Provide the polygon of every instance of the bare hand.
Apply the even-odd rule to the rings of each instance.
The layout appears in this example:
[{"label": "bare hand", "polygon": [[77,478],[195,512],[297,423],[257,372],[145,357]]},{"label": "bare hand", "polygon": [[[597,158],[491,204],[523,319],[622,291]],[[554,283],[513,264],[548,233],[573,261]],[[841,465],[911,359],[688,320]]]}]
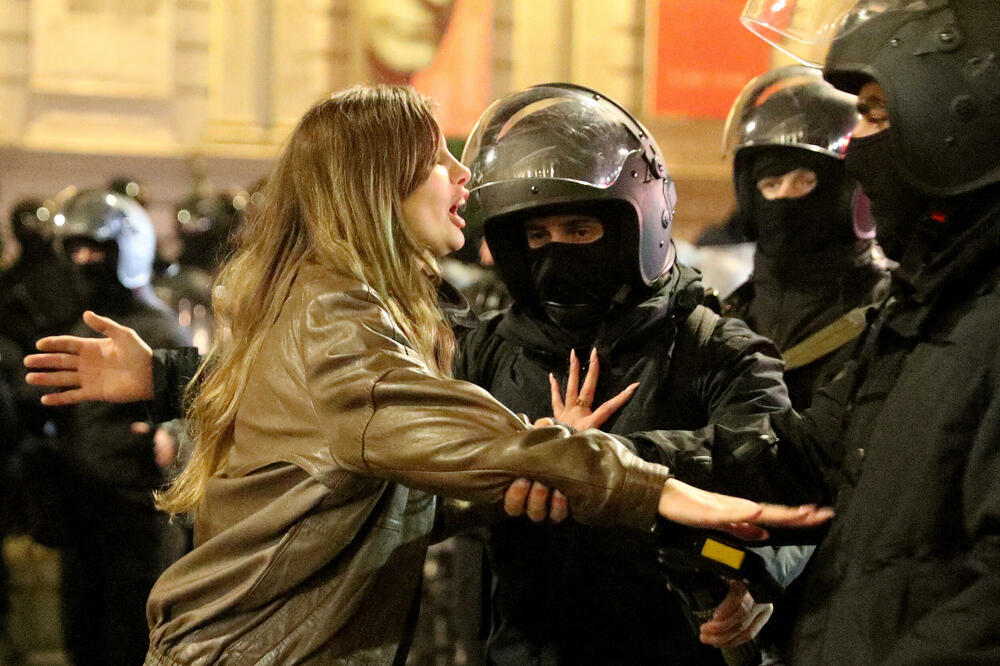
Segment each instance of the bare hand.
[{"label": "bare hand", "polygon": [[771,504],[762,504],[745,499],[702,490],[672,478],[665,483],[658,506],[660,515],[669,520],[692,527],[723,530],[745,540],[766,539],[769,533],[761,526],[784,527],[812,527],[828,521],[834,514],[832,509],[806,505],[795,507]]},{"label": "bare hand", "polygon": [[[165,469],[171,465],[176,458],[179,447],[178,442],[165,428],[158,427],[153,436],[153,449],[155,462],[160,469]],[[139,435],[144,435],[149,433],[151,429],[151,425],[146,422],[135,422],[131,424],[131,433]]]},{"label": "bare hand", "polygon": [[732,581],[727,595],[715,610],[711,619],[700,627],[700,639],[702,643],[721,648],[735,647],[755,638],[773,613],[773,604],[757,604],[743,583],[736,581]]},{"label": "bare hand", "polygon": [[46,405],[67,405],[89,400],[112,402],[128,402],[151,399],[153,392],[152,367],[152,350],[133,329],[120,325],[112,320],[88,311],[82,317],[87,326],[107,337],[101,338],[85,338],[73,336],[53,336],[40,339],[35,345],[42,353],[25,356],[24,363],[26,367],[47,372],[29,372],[26,376],[27,383],[40,386],[62,387],[69,389],[44,395],[40,401]]},{"label": "bare hand", "polygon": [[569,512],[567,499],[559,490],[551,490],[543,484],[522,478],[511,484],[505,494],[504,501],[504,508],[508,515],[515,517],[526,515],[534,522],[543,522],[547,518],[554,523],[559,523],[567,517]]},{"label": "bare hand", "polygon": [[618,394],[605,402],[592,412],[591,410],[599,373],[599,363],[596,349],[592,349],[587,373],[582,387],[578,392],[580,365],[574,350],[570,351],[570,364],[564,401],[559,385],[552,374],[549,375],[552,408],[554,417],[579,431],[598,427],[628,401],[639,384],[634,382]]}]

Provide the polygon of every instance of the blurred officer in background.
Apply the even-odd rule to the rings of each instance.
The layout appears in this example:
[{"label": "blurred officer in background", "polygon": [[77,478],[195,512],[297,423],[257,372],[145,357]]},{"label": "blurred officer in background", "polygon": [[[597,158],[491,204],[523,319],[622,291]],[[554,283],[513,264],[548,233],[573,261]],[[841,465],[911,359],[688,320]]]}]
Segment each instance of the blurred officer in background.
[{"label": "blurred officer in background", "polygon": [[[132,424],[147,419],[143,405],[90,402],[74,406],[64,432],[62,453],[67,474],[62,481],[65,535],[62,550],[63,639],[74,664],[141,664],[147,649],[148,631],[145,619],[145,601],[153,582],[183,546],[183,534],[153,507],[152,492],[163,484],[163,476],[154,459],[152,434],[134,434]],[[59,245],[72,264],[75,282],[85,307],[125,323],[157,347],[177,347],[191,344],[169,309],[154,296],[149,285],[156,242],[152,222],[140,205],[128,197],[101,190],[84,190],[72,196],[54,218]],[[72,334],[90,337],[95,333],[78,322]]]},{"label": "blurred officer in background", "polygon": [[54,229],[52,217],[53,213],[40,199],[23,199],[14,205],[10,217],[11,231],[20,248],[15,262],[0,274],[0,335],[9,338],[25,353],[33,351],[35,341],[41,337],[66,332],[79,318],[82,308],[75,293],[67,286],[71,284],[69,264],[56,255],[52,245]]},{"label": "blurred officer in background", "polygon": [[807,61],[823,65],[823,77],[839,89],[857,96],[861,117],[846,151],[845,166],[870,198],[880,246],[900,265],[893,272],[890,298],[873,314],[844,373],[814,398],[812,408],[800,418],[771,419],[786,450],[811,452],[838,513],[809,567],[803,605],[795,629],[792,662],[804,664],[1000,664],[1000,396],[1000,153],[1000,5],[993,0],[880,0],[772,3],[753,0],[744,11],[744,22],[759,34]]},{"label": "blurred officer in background", "polygon": [[[595,410],[594,423],[609,432],[622,434],[659,428],[697,429],[710,423],[779,409],[789,405],[775,348],[736,319],[721,319],[699,304],[704,293],[697,272],[676,263],[670,234],[676,195],[658,146],[639,123],[619,105],[593,90],[564,84],[549,84],[512,93],[494,103],[478,121],[462,157],[472,171],[465,218],[482,226],[498,270],[515,300],[511,308],[486,320],[462,339],[454,374],[482,386],[510,409],[537,418],[552,413],[551,382],[567,383],[567,360],[573,353],[570,374],[600,363],[599,379],[566,398],[578,409]],[[699,641],[679,596],[669,589],[649,536],[585,526],[570,519],[555,527],[539,527],[521,519],[493,527],[488,551],[496,574],[493,629],[487,655],[493,664],[722,664],[722,653]],[[712,624],[701,628],[701,637],[713,645],[728,646],[751,639],[770,614],[770,605],[755,605],[743,586],[735,586]],[[662,462],[669,454],[652,445],[639,455]],[[632,396],[615,414],[596,406],[613,399],[619,405]]]},{"label": "blurred officer in background", "polygon": [[237,228],[240,220],[240,212],[234,204],[234,198],[209,191],[204,187],[196,187],[194,191],[177,205],[175,215],[177,236],[181,249],[176,261],[170,264],[155,278],[154,287],[157,295],[170,305],[178,314],[180,324],[188,331],[196,347],[203,353],[207,352],[215,331],[211,298],[211,284],[217,268],[228,251],[230,238]]},{"label": "blurred officer in background", "polygon": [[723,314],[744,319],[753,329],[774,341],[786,358],[785,378],[793,406],[803,410],[811,401],[814,390],[828,382],[848,360],[850,344],[865,326],[864,307],[883,299],[888,289],[888,273],[869,220],[855,217],[859,185],[844,172],[843,155],[858,118],[855,97],[835,89],[814,69],[795,64],[766,73],[749,82],[731,108],[725,132],[725,153],[732,153],[736,196],[745,236],[756,242],[753,275],[723,302]]},{"label": "blurred officer in background", "polygon": [[[22,354],[15,344],[6,338],[0,337],[0,663],[18,663],[19,658],[10,640],[8,622],[10,606],[10,578],[6,563],[2,555],[2,548],[5,537],[12,531],[16,519],[14,514],[17,501],[12,476],[12,460],[21,437],[21,425],[15,402],[13,386],[22,376],[21,369],[17,367]],[[4,243],[0,237],[0,255]]]}]

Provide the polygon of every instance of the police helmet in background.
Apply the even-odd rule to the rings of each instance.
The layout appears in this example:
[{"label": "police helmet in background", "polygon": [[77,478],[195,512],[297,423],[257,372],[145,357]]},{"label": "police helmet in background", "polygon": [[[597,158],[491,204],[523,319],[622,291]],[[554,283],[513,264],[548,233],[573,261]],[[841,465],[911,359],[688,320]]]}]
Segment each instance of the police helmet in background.
[{"label": "police helmet in background", "polygon": [[149,285],[156,248],[156,237],[152,222],[146,211],[132,198],[104,190],[82,190],[68,198],[54,219],[57,237],[64,250],[71,241],[79,239],[115,248],[117,257],[116,275],[119,283],[125,288],[134,289]]},{"label": "police helmet in background", "polygon": [[28,198],[18,201],[12,208],[10,218],[11,230],[21,247],[21,252],[25,259],[42,254],[50,254],[54,235],[53,228],[52,213],[42,200],[35,198]]},{"label": "police helmet in background", "polygon": [[620,279],[627,285],[654,285],[672,268],[675,254],[670,235],[677,195],[660,150],[648,131],[616,102],[593,90],[569,84],[556,83],[535,86],[511,93],[493,103],[479,119],[466,144],[461,160],[473,171],[468,185],[470,195],[463,214],[471,225],[482,225],[497,267],[517,300],[531,300],[523,222],[530,217],[576,212],[618,222],[621,241]]},{"label": "police helmet in background", "polygon": [[724,155],[733,155],[735,169],[757,149],[778,146],[798,148],[842,161],[846,148],[858,119],[855,96],[838,90],[824,80],[818,70],[800,65],[790,65],[771,70],[751,80],[744,88],[731,107],[724,130]]},{"label": "police helmet in background", "polygon": [[141,185],[137,179],[127,176],[119,176],[111,179],[108,183],[107,187],[112,193],[124,195],[134,200],[144,207],[148,206],[145,194],[145,188]]},{"label": "police helmet in background", "polygon": [[896,169],[911,187],[931,197],[950,197],[968,193],[1000,181],[1000,64],[996,58],[1000,45],[1000,4],[993,0],[834,0],[808,3],[793,0],[777,3],[767,0],[749,0],[741,19],[754,33],[809,65],[822,66],[825,78],[842,91],[857,93],[866,80],[875,79],[884,89],[888,103],[892,157]]},{"label": "police helmet in background", "polygon": [[250,196],[240,192],[232,198],[221,194],[206,194],[195,192],[178,204],[176,212],[176,231],[182,247],[178,260],[180,264],[196,266],[210,271],[214,269],[225,255],[231,234],[236,230],[241,213],[240,206],[245,207],[244,197]]},{"label": "police helmet in background", "polygon": [[[734,181],[739,215],[746,238],[758,241],[759,232],[755,209],[767,206],[789,208],[789,203],[762,202],[755,184],[760,178],[781,175],[798,168],[811,169],[818,177],[818,186],[798,207],[800,211],[784,211],[793,215],[799,212],[804,218],[788,221],[798,227],[806,220],[824,221],[844,227],[840,238],[831,235],[826,239],[833,242],[854,240],[856,236],[873,237],[870,223],[866,220],[859,226],[854,219],[856,184],[845,175],[843,164],[846,148],[858,120],[856,96],[838,90],[825,81],[818,70],[800,65],[791,65],[771,70],[754,78],[744,88],[731,107],[724,130],[723,156],[732,156]],[[824,239],[817,235],[814,245],[821,245]]]}]

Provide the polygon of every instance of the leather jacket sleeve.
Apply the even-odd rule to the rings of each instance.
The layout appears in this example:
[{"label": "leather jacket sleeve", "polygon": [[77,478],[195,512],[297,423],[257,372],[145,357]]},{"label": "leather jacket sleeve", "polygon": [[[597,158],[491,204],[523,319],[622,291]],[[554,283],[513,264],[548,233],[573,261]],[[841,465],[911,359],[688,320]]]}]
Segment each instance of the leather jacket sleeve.
[{"label": "leather jacket sleeve", "polygon": [[584,521],[652,527],[662,486],[669,477],[668,469],[639,460],[616,439],[598,431],[574,433],[563,427],[532,428],[490,397],[487,392],[469,383],[434,376],[411,348],[375,295],[365,288],[324,293],[312,299],[305,310],[302,339],[307,387],[315,411],[329,439],[329,453],[337,465],[354,473],[381,478],[421,490],[479,502],[498,502],[509,484],[519,477],[531,478],[561,490],[568,498],[575,516]]}]

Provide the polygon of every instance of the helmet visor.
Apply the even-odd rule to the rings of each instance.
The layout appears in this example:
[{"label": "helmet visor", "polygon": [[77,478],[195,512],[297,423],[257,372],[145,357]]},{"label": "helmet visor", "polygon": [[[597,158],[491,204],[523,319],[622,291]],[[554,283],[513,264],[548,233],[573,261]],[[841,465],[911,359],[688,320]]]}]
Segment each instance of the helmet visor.
[{"label": "helmet visor", "polygon": [[946,0],[748,0],[740,20],[749,30],[775,47],[803,63],[815,67],[822,67],[831,44],[835,37],[845,36],[873,18],[888,12],[905,11],[924,11],[946,4]]},{"label": "helmet visor", "polygon": [[723,156],[728,156],[743,148],[761,146],[790,146],[821,153],[841,160],[848,142],[857,122],[856,97],[837,90],[824,80],[818,70],[798,65],[792,65],[772,70],[755,78],[747,84],[731,108],[724,131]]},{"label": "helmet visor", "polygon": [[617,106],[600,96],[582,90],[553,86],[537,86],[494,103],[482,116],[471,134],[461,159],[472,171],[469,190],[496,182],[524,179],[548,179],[571,181],[603,189],[617,182],[627,157],[643,148],[630,129],[625,115]]}]

